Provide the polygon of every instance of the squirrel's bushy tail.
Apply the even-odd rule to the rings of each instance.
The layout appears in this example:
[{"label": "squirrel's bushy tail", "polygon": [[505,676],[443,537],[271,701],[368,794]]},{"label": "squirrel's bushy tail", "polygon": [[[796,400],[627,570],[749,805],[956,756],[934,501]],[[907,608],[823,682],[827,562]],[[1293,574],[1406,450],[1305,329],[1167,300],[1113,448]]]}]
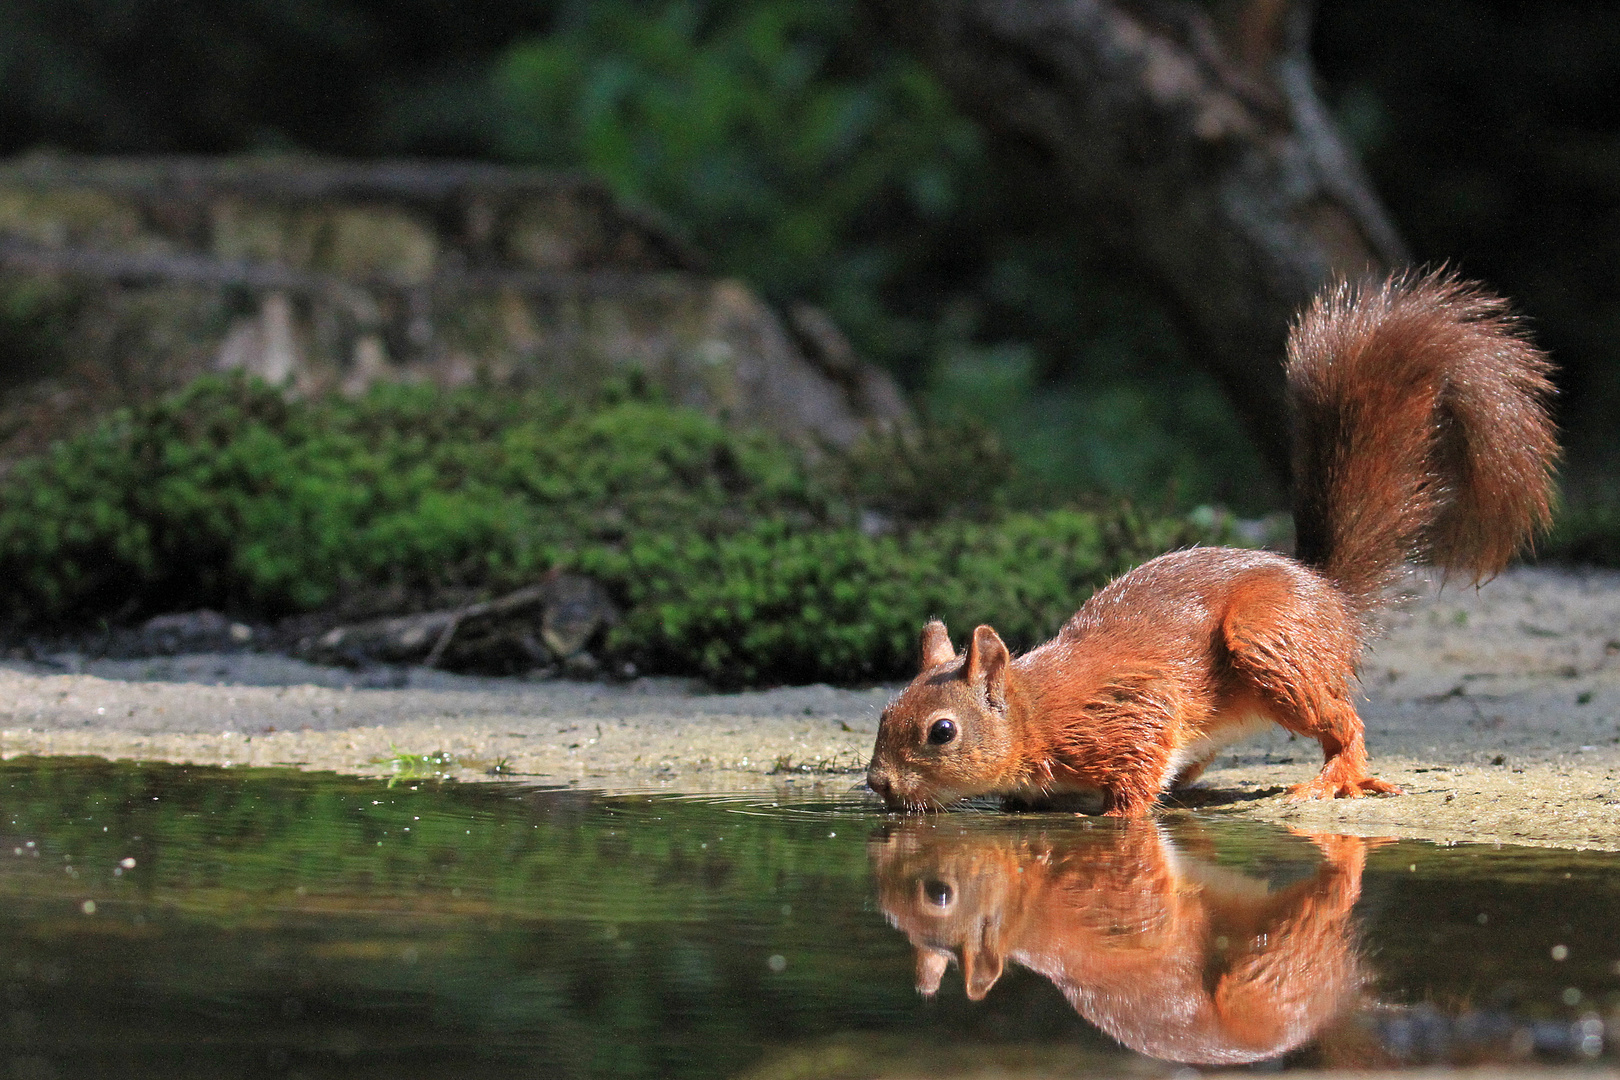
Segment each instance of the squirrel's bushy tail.
[{"label": "squirrel's bushy tail", "polygon": [[1445,272],[1400,275],[1374,285],[1339,284],[1324,291],[1301,316],[1289,336],[1286,374],[1293,417],[1293,483],[1298,558],[1326,574],[1363,614],[1373,608],[1403,562],[1410,558],[1468,574],[1474,582],[1499,572],[1527,540],[1550,521],[1557,442],[1546,404],[1552,389],[1549,358],[1530,343],[1502,300]]}]

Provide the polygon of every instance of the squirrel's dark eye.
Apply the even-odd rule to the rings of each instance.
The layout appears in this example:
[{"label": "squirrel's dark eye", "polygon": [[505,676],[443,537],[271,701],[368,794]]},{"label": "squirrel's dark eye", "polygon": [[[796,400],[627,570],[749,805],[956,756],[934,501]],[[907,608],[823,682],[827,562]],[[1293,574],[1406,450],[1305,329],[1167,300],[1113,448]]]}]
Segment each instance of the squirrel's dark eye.
[{"label": "squirrel's dark eye", "polygon": [[950,904],[953,897],[953,891],[950,885],[937,879],[926,879],[921,886],[923,895],[930,904],[939,907],[944,907]]},{"label": "squirrel's dark eye", "polygon": [[937,719],[930,727],[928,734],[928,740],[931,744],[942,745],[953,741],[957,734],[957,727],[954,721],[946,718]]}]

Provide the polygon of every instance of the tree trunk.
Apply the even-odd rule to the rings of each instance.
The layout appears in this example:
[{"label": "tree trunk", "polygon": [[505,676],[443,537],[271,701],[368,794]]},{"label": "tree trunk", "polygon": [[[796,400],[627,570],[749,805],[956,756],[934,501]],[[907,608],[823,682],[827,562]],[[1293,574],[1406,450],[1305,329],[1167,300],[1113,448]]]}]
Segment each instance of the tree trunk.
[{"label": "tree trunk", "polygon": [[1325,280],[1386,270],[1409,259],[1402,242],[1313,90],[1308,51],[1309,5],[1284,0],[867,0],[886,24],[919,51],[966,109],[994,132],[1028,146],[1045,162],[1072,209],[1092,227],[1099,253],[1148,278],[1170,302],[1195,354],[1218,379],[1266,459],[1286,478],[1288,441],[1280,362],[1289,319]]}]

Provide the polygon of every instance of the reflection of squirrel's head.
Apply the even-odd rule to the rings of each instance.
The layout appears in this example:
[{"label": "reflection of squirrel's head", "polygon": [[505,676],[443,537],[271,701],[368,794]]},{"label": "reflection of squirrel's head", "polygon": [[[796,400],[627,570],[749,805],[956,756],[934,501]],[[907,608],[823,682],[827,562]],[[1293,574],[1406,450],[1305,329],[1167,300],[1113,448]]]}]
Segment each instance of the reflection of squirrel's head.
[{"label": "reflection of squirrel's head", "polygon": [[929,622],[921,634],[921,670],[911,684],[884,710],[867,776],[869,785],[891,809],[910,810],[942,807],[960,798],[998,790],[1022,761],[1006,711],[1011,658],[1008,649],[991,626],[977,626],[964,654],[957,658],[943,622]]},{"label": "reflection of squirrel's head", "polygon": [[1256,879],[1184,858],[1153,822],[1125,822],[1112,827],[1071,831],[970,828],[924,820],[901,822],[873,841],[871,851],[880,904],[892,925],[906,933],[917,952],[917,988],[935,994],[951,961],[960,961],[968,998],[982,1000],[1012,960],[1051,979],[1083,1016],[1133,1049],[1168,1060],[1205,1064],[1235,1064],[1272,1058],[1307,1041],[1347,1004],[1363,981],[1350,910],[1359,894],[1365,846],[1354,837],[1313,838],[1325,860],[1313,877],[1275,892]]},{"label": "reflection of squirrel's head", "polygon": [[917,951],[917,990],[926,995],[934,995],[951,960],[960,957],[968,997],[981,1000],[1004,971],[1005,941],[1022,908],[1019,893],[1024,883],[1018,872],[1029,849],[1018,839],[975,837],[972,843],[948,825],[937,829],[930,820],[900,823],[870,845],[880,903],[892,925],[905,932]]}]

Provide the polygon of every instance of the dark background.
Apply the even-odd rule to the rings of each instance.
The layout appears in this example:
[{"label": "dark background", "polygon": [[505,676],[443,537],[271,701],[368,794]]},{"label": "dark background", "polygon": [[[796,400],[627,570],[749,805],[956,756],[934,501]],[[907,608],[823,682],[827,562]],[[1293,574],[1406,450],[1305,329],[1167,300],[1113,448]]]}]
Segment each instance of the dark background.
[{"label": "dark background", "polygon": [[[741,276],[777,303],[806,297],[826,306],[867,356],[890,368],[936,417],[974,414],[999,429],[1028,469],[1064,490],[1108,490],[1185,505],[1217,499],[1249,513],[1281,505],[1282,495],[1152,291],[1086,252],[1075,209],[1053,198],[1041,170],[964,117],[925,68],[872,24],[855,0],[553,3],[511,0],[0,0],[0,151],[184,152],[455,156],[594,170],[626,197],[656,209],[705,252],[715,270]],[[1559,410],[1568,446],[1565,487],[1572,502],[1615,502],[1620,489],[1607,478],[1620,451],[1620,15],[1620,4],[1547,0],[1348,0],[1320,6],[1312,43],[1321,89],[1418,260],[1448,263],[1512,296],[1561,365]]]}]

